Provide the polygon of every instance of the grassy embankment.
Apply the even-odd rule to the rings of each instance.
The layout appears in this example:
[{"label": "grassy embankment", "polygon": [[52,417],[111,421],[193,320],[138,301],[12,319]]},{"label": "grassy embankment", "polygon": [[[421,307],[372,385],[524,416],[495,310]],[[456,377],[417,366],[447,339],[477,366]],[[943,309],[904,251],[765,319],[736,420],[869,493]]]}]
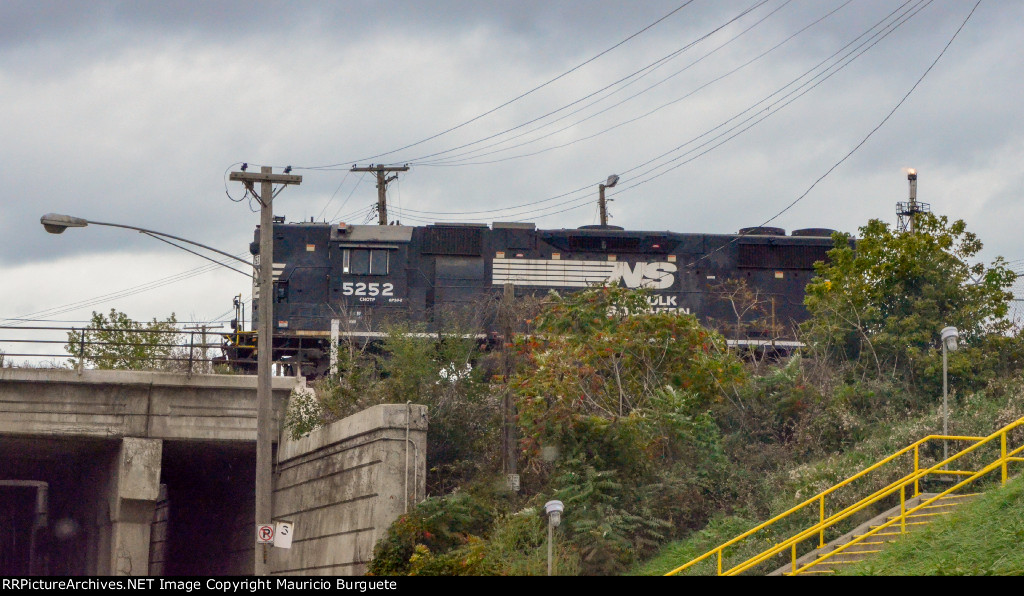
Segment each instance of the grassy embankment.
[{"label": "grassy embankment", "polygon": [[1008,481],[1007,486],[990,489],[975,501],[960,507],[956,512],[931,524],[923,529],[892,545],[871,559],[843,571],[843,575],[1024,575],[1024,476]]},{"label": "grassy embankment", "polygon": [[[937,408],[925,414],[877,424],[865,433],[865,438],[852,447],[823,459],[779,469],[764,476],[758,492],[770,500],[766,507],[770,514],[756,518],[741,511],[728,515],[717,515],[706,527],[683,540],[668,544],[654,557],[635,568],[631,573],[637,575],[658,575],[663,574],[727,541],[767,519],[782,512],[925,436],[938,433],[941,428],[941,410]],[[958,401],[950,416],[950,432],[955,434],[984,436],[1024,415],[1024,382],[1018,379],[990,385],[988,390],[975,392]],[[1016,525],[1010,524],[1004,529],[979,529],[973,543],[965,542],[965,549],[974,552],[1001,551],[996,542],[982,548],[983,538],[1008,536],[1018,553],[1003,552],[999,560],[975,563],[959,558],[949,564],[932,561],[922,562],[921,573],[938,573],[940,569],[952,573],[1012,573],[1015,564],[1019,574],[1024,555],[1019,545],[1024,537],[1021,521],[1024,512],[1019,512]],[[748,539],[726,552],[726,567],[734,565],[805,527],[796,525],[817,515],[817,507],[812,507],[811,515],[778,524],[775,531]],[[905,466],[899,470],[895,467],[834,496],[834,505],[829,503],[829,513],[894,480],[907,471]],[[711,574],[715,572],[713,557],[686,571],[690,574]],[[932,450],[922,451],[921,467],[932,465],[941,454],[941,447],[937,445]],[[912,574],[916,571],[876,566],[861,572]],[[785,562],[781,557],[755,570],[765,574]],[[1019,481],[1004,493],[1024,490]],[[1023,468],[1019,465],[1010,469],[1011,477],[1019,474]],[[1022,439],[1015,435],[1010,445],[1019,445]],[[994,454],[998,454],[998,442],[994,442]],[[854,523],[867,519],[864,515],[857,518]],[[803,552],[814,546],[809,542]],[[994,455],[991,448],[986,455]]]}]

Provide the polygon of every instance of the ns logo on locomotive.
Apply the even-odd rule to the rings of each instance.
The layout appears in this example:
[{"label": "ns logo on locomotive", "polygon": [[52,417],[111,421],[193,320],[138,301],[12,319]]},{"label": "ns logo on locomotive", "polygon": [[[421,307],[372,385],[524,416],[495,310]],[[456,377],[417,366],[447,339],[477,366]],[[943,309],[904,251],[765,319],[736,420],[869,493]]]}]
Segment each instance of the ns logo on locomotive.
[{"label": "ns logo on locomotive", "polygon": [[[737,320],[734,310],[722,290],[724,281],[741,280],[763,301],[762,315],[772,324],[749,325],[735,341],[788,339],[794,324],[807,317],[803,306],[804,288],[813,275],[813,263],[824,260],[833,243],[830,229],[810,228],[787,233],[779,228],[745,228],[737,234],[676,233],[665,231],[627,231],[614,226],[588,226],[578,229],[543,230],[530,223],[456,224],[439,223],[425,226],[328,224],[313,222],[286,223],[278,216],[273,227],[273,242],[274,360],[297,363],[308,376],[326,372],[332,335],[371,339],[382,336],[389,321],[421,323],[427,330],[436,330],[442,313],[497,300],[510,284],[515,295],[542,295],[551,290],[563,292],[612,283],[651,290],[651,309],[695,314],[705,323]],[[226,337],[225,358],[243,369],[255,367],[255,337],[241,330]],[[251,319],[255,327],[262,298],[254,287]],[[259,228],[250,250],[258,260]]]}]

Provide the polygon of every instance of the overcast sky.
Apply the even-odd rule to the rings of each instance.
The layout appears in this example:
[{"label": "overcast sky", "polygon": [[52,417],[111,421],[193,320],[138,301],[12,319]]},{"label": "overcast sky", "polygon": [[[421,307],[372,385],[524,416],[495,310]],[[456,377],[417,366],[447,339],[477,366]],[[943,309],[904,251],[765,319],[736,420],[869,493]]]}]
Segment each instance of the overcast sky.
[{"label": "overcast sky", "polygon": [[[0,325],[19,317],[75,321],[114,307],[137,319],[214,320],[229,311],[233,295],[252,293],[247,278],[193,256],[128,230],[92,227],[50,236],[38,223],[42,213],[55,212],[150,228],[244,255],[259,217],[226,175],[241,163],[294,167],[304,182],[277,195],[274,211],[290,220],[366,221],[377,195],[371,178],[347,172],[353,164],[408,163],[412,168],[389,187],[390,217],[411,225],[435,221],[536,221],[539,227],[566,228],[595,223],[597,185],[613,172],[622,179],[610,193],[612,223],[632,229],[727,233],[768,221],[800,196],[807,195],[770,224],[785,228],[824,227],[853,232],[872,217],[895,223],[895,204],[907,196],[906,167],[920,172],[919,198],[938,213],[964,219],[986,244],[984,258],[1024,259],[1022,184],[1024,180],[1022,1],[985,0],[977,9],[935,66],[924,76],[976,5],[969,0],[648,0],[240,2],[61,2],[4,0],[0,5],[0,158],[4,214],[0,221]],[[916,84],[906,101],[856,152],[807,193],[808,189],[877,128]]]}]

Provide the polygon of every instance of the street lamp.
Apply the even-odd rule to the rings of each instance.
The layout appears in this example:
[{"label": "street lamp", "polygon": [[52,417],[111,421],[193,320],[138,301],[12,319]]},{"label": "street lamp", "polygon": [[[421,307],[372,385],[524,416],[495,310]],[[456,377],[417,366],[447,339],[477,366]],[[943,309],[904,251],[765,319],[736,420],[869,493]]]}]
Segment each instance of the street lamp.
[{"label": "street lamp", "polygon": [[[270,523],[272,514],[272,437],[270,429],[272,414],[271,382],[272,376],[270,355],[272,351],[270,319],[272,315],[271,300],[266,299],[267,306],[261,320],[257,341],[258,362],[257,371],[255,500],[254,504],[256,527]],[[273,293],[270,285],[272,257],[268,258],[272,251],[265,247],[272,237],[270,218],[264,213],[261,220],[261,245],[264,256],[259,269],[254,264],[227,253],[199,243],[175,236],[132,226],[92,221],[70,216],[50,213],[42,216],[41,222],[48,233],[59,234],[70,227],[85,227],[90,224],[132,229],[192,253],[259,280],[262,295],[268,297]],[[253,273],[249,274],[163,239],[169,238],[208,250],[238,261],[253,269]],[[254,575],[267,575],[265,544],[262,552],[258,548],[254,550]],[[263,195],[269,198],[272,191],[264,189]],[[286,178],[302,180],[297,175]]]},{"label": "street lamp", "polygon": [[551,577],[553,569],[553,529],[560,525],[560,520],[564,507],[563,503],[558,500],[550,500],[545,505],[545,512],[548,516],[548,530],[547,575]]},{"label": "street lamp", "polygon": [[238,257],[203,244],[172,235],[138,227],[120,224],[92,221],[77,217],[61,214],[49,213],[42,216],[40,220],[46,231],[52,234],[61,234],[69,227],[85,227],[91,224],[96,225],[121,228],[134,230],[177,247],[181,249],[221,265],[250,277],[253,275],[246,273],[184,247],[182,247],[163,239],[168,238],[202,248],[243,263],[247,267],[253,267],[252,263]]},{"label": "street lamp", "polygon": [[[84,227],[89,224],[113,226],[136,230],[166,242],[162,237],[170,238],[200,247],[234,259],[254,268],[261,299],[257,342],[256,450],[254,520],[257,529],[272,522],[273,483],[272,478],[272,397],[271,392],[272,370],[273,268],[273,211],[274,185],[296,185],[302,183],[302,176],[290,174],[291,167],[286,168],[285,174],[273,174],[271,166],[261,166],[259,173],[245,171],[249,164],[242,164],[241,172],[231,172],[229,180],[242,182],[249,193],[256,197],[261,207],[260,222],[259,266],[201,244],[170,235],[125,225],[93,222],[79,218],[49,213],[40,219],[48,233],[62,233],[67,227]],[[268,575],[267,545],[263,544],[261,549],[254,549],[254,576]],[[201,256],[188,249],[169,242],[174,246]],[[260,190],[256,191],[256,183],[260,183]]]},{"label": "street lamp", "polygon": [[[947,378],[948,374],[947,355],[947,351],[956,351],[958,348],[958,342],[959,334],[957,328],[951,326],[947,326],[940,331],[943,353],[943,434],[948,436],[948,385]],[[943,460],[948,459],[948,439],[944,439]]]},{"label": "street lamp", "polygon": [[601,225],[602,227],[607,226],[607,214],[605,194],[605,189],[614,187],[617,183],[619,179],[618,175],[613,174],[608,177],[605,183],[599,184],[599,204]]}]

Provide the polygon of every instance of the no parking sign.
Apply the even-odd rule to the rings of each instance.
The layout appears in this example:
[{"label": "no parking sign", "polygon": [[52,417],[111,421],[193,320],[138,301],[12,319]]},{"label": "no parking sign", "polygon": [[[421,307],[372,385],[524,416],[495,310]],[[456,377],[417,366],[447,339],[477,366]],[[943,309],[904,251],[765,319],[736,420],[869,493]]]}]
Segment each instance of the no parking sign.
[{"label": "no parking sign", "polygon": [[291,549],[292,540],[293,522],[287,521],[282,521],[275,524],[256,524],[256,544],[270,544],[279,548]]},{"label": "no parking sign", "polygon": [[274,544],[275,529],[273,525],[269,524],[256,524],[256,544]]}]

